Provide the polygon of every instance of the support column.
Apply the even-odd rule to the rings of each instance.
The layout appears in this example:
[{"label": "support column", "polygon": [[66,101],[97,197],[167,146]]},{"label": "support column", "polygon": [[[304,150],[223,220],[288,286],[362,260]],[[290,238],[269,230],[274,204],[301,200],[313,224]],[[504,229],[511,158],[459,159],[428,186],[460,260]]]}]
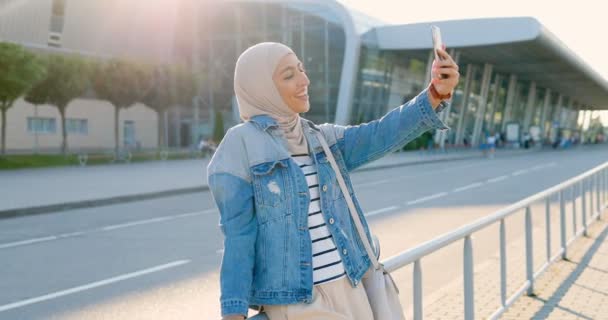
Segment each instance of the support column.
[{"label": "support column", "polygon": [[492,64],[484,64],[484,69],[482,78],[480,98],[481,98],[481,102],[476,112],[475,122],[471,144],[473,146],[478,145],[479,143],[482,127],[484,120],[485,111],[487,104],[487,99],[489,91],[489,87],[492,73]]},{"label": "support column", "polygon": [[561,119],[561,114],[564,98],[565,97],[561,94],[559,94],[557,102],[554,109],[553,116],[553,121],[557,121],[559,123]]},{"label": "support column", "polygon": [[456,145],[462,143],[464,135],[464,129],[466,113],[465,111],[468,107],[468,102],[470,97],[470,93],[472,78],[474,75],[474,68],[472,64],[467,64],[465,76],[465,83],[464,88],[463,97],[459,111],[459,115],[455,141]]},{"label": "support column", "polygon": [[488,114],[490,114],[490,117],[488,126],[491,131],[494,131],[495,127],[495,115],[498,108],[497,107],[498,99],[498,95],[500,88],[500,84],[502,80],[502,76],[500,74],[496,74],[494,84],[494,91],[492,96],[492,100],[491,107],[488,111]]},{"label": "support column", "polygon": [[510,74],[508,89],[507,93],[505,109],[501,127],[501,131],[505,132],[506,125],[512,118],[512,114],[514,111],[515,96],[516,92],[517,76],[514,74]]},{"label": "support column", "polygon": [[530,125],[535,112],[534,111],[535,107],[536,93],[536,83],[531,81],[530,86],[530,87],[528,91],[528,97],[524,118],[523,127],[523,131],[529,133]]},{"label": "support column", "polygon": [[547,116],[549,111],[550,105],[551,92],[550,88],[545,90],[545,95],[543,104],[543,108],[541,114],[540,120],[541,140],[542,141],[548,137],[546,134],[546,126]]}]

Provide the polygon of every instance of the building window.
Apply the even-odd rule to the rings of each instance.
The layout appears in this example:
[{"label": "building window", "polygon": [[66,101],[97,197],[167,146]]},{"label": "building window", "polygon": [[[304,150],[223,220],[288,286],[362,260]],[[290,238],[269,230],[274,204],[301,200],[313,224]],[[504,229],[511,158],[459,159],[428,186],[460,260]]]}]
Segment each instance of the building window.
[{"label": "building window", "polygon": [[86,119],[66,119],[66,129],[68,134],[77,135],[88,135],[88,120]]},{"label": "building window", "polygon": [[136,146],[135,133],[136,133],[134,121],[130,120],[126,120],[125,122],[124,120],[123,131],[123,143],[125,147],[134,147]]},{"label": "building window", "polygon": [[52,134],[56,133],[56,119],[52,118],[31,117],[27,117],[27,128],[29,133],[35,133]]}]

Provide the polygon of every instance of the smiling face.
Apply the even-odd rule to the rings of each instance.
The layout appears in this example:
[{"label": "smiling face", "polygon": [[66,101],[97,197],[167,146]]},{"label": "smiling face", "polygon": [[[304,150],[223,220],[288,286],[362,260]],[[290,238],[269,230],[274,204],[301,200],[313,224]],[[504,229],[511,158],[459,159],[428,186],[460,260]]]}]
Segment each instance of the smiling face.
[{"label": "smiling face", "polygon": [[303,65],[295,54],[286,54],[279,62],[273,74],[273,81],[283,100],[293,112],[298,113],[307,112],[310,108],[308,92],[308,87],[310,82],[305,72]]}]

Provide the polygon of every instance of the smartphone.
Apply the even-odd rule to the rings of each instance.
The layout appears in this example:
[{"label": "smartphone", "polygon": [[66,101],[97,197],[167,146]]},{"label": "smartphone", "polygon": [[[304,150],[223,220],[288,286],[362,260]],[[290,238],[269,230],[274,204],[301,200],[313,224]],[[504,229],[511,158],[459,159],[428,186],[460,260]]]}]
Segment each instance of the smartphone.
[{"label": "smartphone", "polygon": [[436,61],[444,60],[438,55],[437,49],[442,49],[443,44],[441,36],[440,28],[438,26],[432,25],[431,28],[433,47],[434,52],[435,56]]}]

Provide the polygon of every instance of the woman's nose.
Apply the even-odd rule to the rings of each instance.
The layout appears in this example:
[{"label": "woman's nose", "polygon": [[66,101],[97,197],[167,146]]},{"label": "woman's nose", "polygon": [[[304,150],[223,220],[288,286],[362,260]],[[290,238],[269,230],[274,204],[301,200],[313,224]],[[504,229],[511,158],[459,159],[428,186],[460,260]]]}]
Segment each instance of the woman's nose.
[{"label": "woman's nose", "polygon": [[305,73],[301,73],[302,77],[301,76],[300,82],[299,84],[303,86],[308,86],[310,84],[310,80],[309,79]]}]

